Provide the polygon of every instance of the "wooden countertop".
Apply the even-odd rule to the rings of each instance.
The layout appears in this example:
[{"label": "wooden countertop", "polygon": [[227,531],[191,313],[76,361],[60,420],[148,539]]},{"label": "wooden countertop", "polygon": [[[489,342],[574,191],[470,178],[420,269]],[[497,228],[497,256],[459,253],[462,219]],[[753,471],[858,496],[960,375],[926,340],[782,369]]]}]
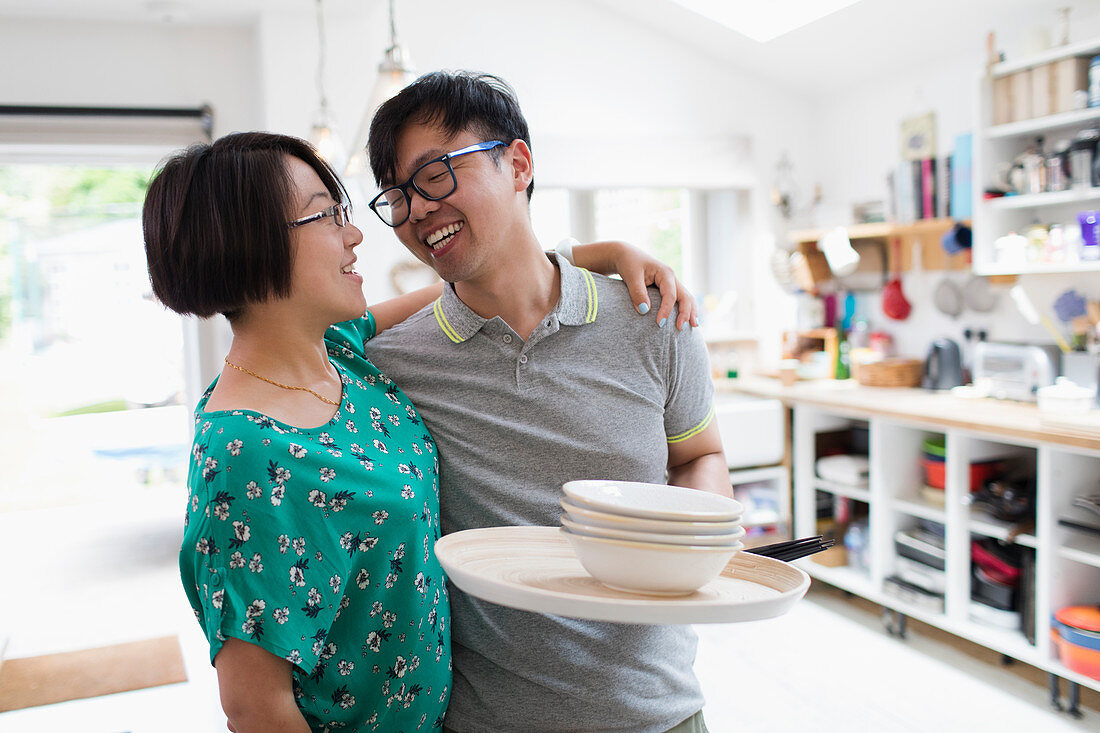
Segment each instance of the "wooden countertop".
[{"label": "wooden countertop", "polygon": [[936,392],[915,388],[864,387],[853,380],[804,380],[785,388],[777,378],[748,376],[733,379],[715,381],[717,392],[736,392],[778,399],[789,405],[815,405],[854,417],[880,416],[928,426],[933,429],[955,428],[1031,442],[1063,445],[1100,452],[1100,408],[1080,416],[1068,416],[1054,420],[1040,413],[1035,404],[988,398],[961,398],[946,392]]}]

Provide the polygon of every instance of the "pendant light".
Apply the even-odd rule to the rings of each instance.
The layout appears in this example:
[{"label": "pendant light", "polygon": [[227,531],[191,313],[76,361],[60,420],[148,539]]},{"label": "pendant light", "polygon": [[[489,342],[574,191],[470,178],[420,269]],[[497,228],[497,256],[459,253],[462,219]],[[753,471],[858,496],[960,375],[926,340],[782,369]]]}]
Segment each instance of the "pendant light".
[{"label": "pendant light", "polygon": [[345,172],[346,177],[355,177],[369,172],[369,164],[366,148],[371,120],[377,107],[396,94],[414,79],[415,73],[404,51],[397,41],[394,8],[394,0],[389,0],[390,43],[378,68],[378,74],[353,148],[349,154],[349,159]]},{"label": "pendant light", "polygon": [[339,170],[344,165],[345,147],[336,130],[328,106],[325,90],[325,65],[327,46],[324,21],[323,0],[316,0],[316,8],[319,55],[317,71],[317,85],[319,100],[319,109],[312,126],[309,139],[320,155],[324,159],[335,169]]}]

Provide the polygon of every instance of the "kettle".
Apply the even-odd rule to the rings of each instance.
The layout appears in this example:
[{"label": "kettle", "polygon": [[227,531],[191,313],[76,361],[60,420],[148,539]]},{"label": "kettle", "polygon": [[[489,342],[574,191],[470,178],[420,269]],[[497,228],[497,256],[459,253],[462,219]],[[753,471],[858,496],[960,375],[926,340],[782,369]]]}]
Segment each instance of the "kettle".
[{"label": "kettle", "polygon": [[963,383],[963,372],[960,348],[955,341],[945,338],[934,340],[931,346],[926,359],[922,386],[927,389],[936,390],[943,390],[950,389]]}]

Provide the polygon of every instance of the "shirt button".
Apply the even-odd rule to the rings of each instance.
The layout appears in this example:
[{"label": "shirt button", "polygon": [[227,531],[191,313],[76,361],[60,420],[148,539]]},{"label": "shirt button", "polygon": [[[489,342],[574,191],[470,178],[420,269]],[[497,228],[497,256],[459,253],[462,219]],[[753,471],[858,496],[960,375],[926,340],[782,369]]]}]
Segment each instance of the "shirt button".
[{"label": "shirt button", "polygon": [[522,364],[526,364],[528,360],[526,355],[521,355],[519,358],[519,362]]},{"label": "shirt button", "polygon": [[510,343],[512,342],[512,338],[510,334],[507,334],[503,335],[502,339],[504,343]]},{"label": "shirt button", "polygon": [[210,582],[212,586],[217,587],[221,585],[221,578],[217,573],[213,573],[210,578]]}]

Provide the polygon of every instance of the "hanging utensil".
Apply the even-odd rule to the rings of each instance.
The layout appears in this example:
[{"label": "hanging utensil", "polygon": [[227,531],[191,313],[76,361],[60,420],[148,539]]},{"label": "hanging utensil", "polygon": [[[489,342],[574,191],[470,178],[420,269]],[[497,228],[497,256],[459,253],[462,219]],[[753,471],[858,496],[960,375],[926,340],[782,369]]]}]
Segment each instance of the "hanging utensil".
[{"label": "hanging utensil", "polygon": [[957,318],[963,310],[963,292],[955,282],[949,278],[945,277],[938,284],[933,293],[933,301],[937,309],[942,313],[952,318]]},{"label": "hanging utensil", "polygon": [[900,241],[895,237],[891,242],[893,250],[894,260],[893,273],[891,279],[885,286],[882,293],[882,308],[885,315],[894,320],[904,320],[909,316],[912,306],[903,293],[900,273],[901,261]]}]

